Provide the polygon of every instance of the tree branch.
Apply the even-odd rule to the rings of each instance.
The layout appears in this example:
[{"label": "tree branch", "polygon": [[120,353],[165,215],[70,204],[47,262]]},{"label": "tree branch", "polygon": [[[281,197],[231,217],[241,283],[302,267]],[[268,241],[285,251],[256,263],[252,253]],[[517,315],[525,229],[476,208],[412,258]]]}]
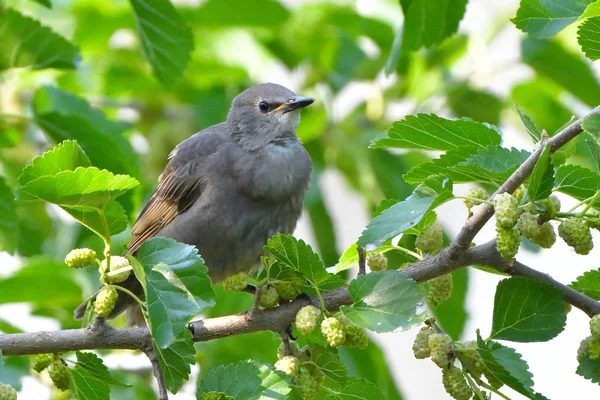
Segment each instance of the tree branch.
[{"label": "tree branch", "polygon": [[168,392],[165,383],[164,376],[157,357],[151,342],[150,344],[145,346],[146,347],[142,349],[149,359],[152,365],[153,374],[157,382],[159,391],[159,400],[168,400]]}]

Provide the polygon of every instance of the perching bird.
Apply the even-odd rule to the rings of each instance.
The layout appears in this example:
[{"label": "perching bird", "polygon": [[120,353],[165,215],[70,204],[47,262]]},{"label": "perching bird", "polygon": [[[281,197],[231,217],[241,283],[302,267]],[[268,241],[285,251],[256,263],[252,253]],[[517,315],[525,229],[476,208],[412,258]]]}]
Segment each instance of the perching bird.
[{"label": "perching bird", "polygon": [[[168,164],[159,179],[157,188],[134,224],[128,250],[134,255],[146,240],[156,236],[171,238],[196,247],[206,263],[213,283],[217,283],[228,276],[257,267],[267,239],[277,233],[292,233],[300,216],[304,197],[310,182],[312,171],[311,160],[295,133],[300,120],[300,109],[313,103],[314,99],[297,96],[287,88],[273,83],[264,83],[252,87],[239,94],[233,101],[226,121],[199,132],[177,145],[170,155]],[[119,299],[109,318],[114,318],[127,309],[127,321],[129,325],[143,324],[143,318],[138,305],[128,296],[119,291]],[[122,285],[142,297],[143,291],[135,276],[131,275]],[[75,318],[80,320],[85,312],[87,302],[75,309]]]}]

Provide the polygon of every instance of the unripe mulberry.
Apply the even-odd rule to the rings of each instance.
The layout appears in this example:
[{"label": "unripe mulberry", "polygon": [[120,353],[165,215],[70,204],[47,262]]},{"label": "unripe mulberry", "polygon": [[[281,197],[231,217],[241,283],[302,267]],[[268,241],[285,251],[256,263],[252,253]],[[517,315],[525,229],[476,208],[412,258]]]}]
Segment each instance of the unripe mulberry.
[{"label": "unripe mulberry", "polygon": [[450,366],[449,368],[443,369],[442,374],[442,382],[447,393],[455,399],[458,400],[469,400],[472,394],[472,391],[460,369],[454,366]]},{"label": "unripe mulberry", "polygon": [[416,248],[420,250],[425,253],[433,253],[441,248],[443,243],[443,229],[439,224],[435,223],[425,229],[421,234],[417,236],[415,244]]},{"label": "unripe mulberry", "polygon": [[368,347],[369,340],[367,335],[363,329],[351,323],[343,325],[343,329],[345,337],[344,346],[353,348],[364,349]]},{"label": "unripe mulberry", "polygon": [[223,290],[230,292],[237,291],[241,291],[247,287],[249,280],[248,276],[245,272],[241,272],[234,275],[229,276],[223,280],[222,285]]},{"label": "unripe mulberry", "polygon": [[0,384],[0,400],[17,400],[17,391],[11,386],[7,384],[1,383]]},{"label": "unripe mulberry", "polygon": [[310,373],[317,383],[318,385],[322,385],[325,379],[324,373],[322,371],[318,366],[313,363],[309,363],[305,365],[307,370]]},{"label": "unripe mulberry", "polygon": [[448,336],[444,334],[438,333],[432,333],[429,337],[428,342],[432,361],[441,368],[447,368],[451,365],[455,358],[454,348],[454,344],[452,339]]},{"label": "unripe mulberry", "polygon": [[97,257],[96,252],[88,248],[81,248],[72,250],[66,255],[65,260],[65,264],[70,268],[80,268],[93,265],[96,261]]},{"label": "unripe mulberry", "polygon": [[415,358],[419,359],[423,359],[427,358],[431,355],[429,345],[429,336],[434,333],[434,330],[430,328],[422,328],[417,334],[414,341],[412,348]]},{"label": "unripe mulberry", "polygon": [[586,255],[592,250],[593,246],[592,238],[589,227],[579,218],[572,217],[561,223],[558,228],[559,235],[569,246],[573,247],[576,253]]},{"label": "unripe mulberry", "polygon": [[56,388],[60,390],[65,391],[69,389],[71,385],[71,372],[69,368],[60,361],[55,362],[49,367],[48,372],[49,375]]},{"label": "unripe mulberry", "polygon": [[598,315],[595,315],[591,318],[589,323],[592,336],[600,338],[600,314],[596,314]]},{"label": "unripe mulberry", "polygon": [[453,281],[452,274],[449,273],[435,278],[428,281],[429,285],[429,290],[427,298],[429,305],[435,308],[440,304],[450,298],[452,294],[453,286]]},{"label": "unripe mulberry", "polygon": [[53,359],[53,358],[52,354],[39,354],[32,357],[31,361],[31,365],[32,369],[39,373],[40,372],[41,372],[48,367],[52,363]]},{"label": "unripe mulberry", "polygon": [[551,222],[546,221],[546,222],[539,226],[539,233],[537,237],[529,239],[534,243],[543,248],[551,248],[556,241],[556,234],[554,228],[550,223]]},{"label": "unripe mulberry", "polygon": [[504,259],[509,260],[513,259],[517,253],[519,248],[520,242],[520,234],[518,229],[512,228],[507,229],[497,226],[496,229],[496,246],[498,251]]},{"label": "unripe mulberry", "polygon": [[337,318],[333,317],[329,317],[324,320],[321,324],[321,332],[325,337],[328,343],[331,347],[335,347],[339,346],[343,344],[345,340],[345,334],[341,322]]},{"label": "unripe mulberry", "polygon": [[592,340],[593,338],[592,336],[588,336],[581,341],[577,351],[577,359],[580,360],[587,356],[589,356],[589,344]]},{"label": "unripe mulberry", "polygon": [[366,258],[367,264],[371,270],[375,272],[387,269],[388,263],[387,257],[384,254],[375,252],[370,252]]},{"label": "unripe mulberry", "polygon": [[[120,256],[111,256],[109,270],[110,274],[107,275],[109,282],[114,283],[119,283],[124,281],[131,275],[131,270],[116,271],[130,266],[130,262],[127,258]],[[102,260],[102,269],[106,272],[107,263],[107,259]]]},{"label": "unripe mulberry", "polygon": [[118,297],[117,289],[112,286],[104,286],[98,293],[96,297],[94,304],[94,310],[97,315],[104,318],[108,317],[114,308]]},{"label": "unripe mulberry", "polygon": [[297,358],[293,356],[285,356],[274,364],[276,369],[285,373],[289,375],[294,376],[298,374],[300,368],[300,364]]},{"label": "unripe mulberry", "polygon": [[293,300],[298,296],[298,291],[295,284],[285,281],[280,281],[275,286],[280,297],[285,300]]},{"label": "unripe mulberry", "polygon": [[519,217],[517,223],[517,227],[522,235],[523,236],[528,239],[531,240],[539,235],[540,231],[540,226],[537,221],[537,216],[533,214],[528,212],[523,212]]},{"label": "unripe mulberry", "polygon": [[526,191],[526,188],[522,185],[521,185],[514,191],[513,195],[517,200],[518,203],[520,203],[523,198]]},{"label": "unripe mulberry", "polygon": [[302,335],[306,336],[310,335],[317,325],[318,319],[321,313],[319,309],[311,305],[308,305],[300,309],[296,315],[296,319],[295,320],[297,329]]},{"label": "unripe mulberry", "polygon": [[502,228],[509,229],[513,227],[517,220],[518,216],[518,203],[516,198],[510,194],[506,193],[503,193],[496,196],[493,201],[495,210],[496,222],[497,226]]},{"label": "unripe mulberry", "polygon": [[317,394],[318,390],[318,384],[314,377],[308,372],[301,372],[294,378],[294,385],[300,393],[303,400],[311,400],[315,398]]},{"label": "unripe mulberry", "polygon": [[262,308],[269,309],[274,307],[278,304],[279,296],[276,288],[272,286],[265,286],[260,291],[260,297],[259,301]]},{"label": "unripe mulberry", "polygon": [[540,214],[547,220],[552,219],[556,216],[556,213],[560,211],[561,205],[560,201],[556,195],[551,195],[550,197],[538,201],[537,204],[543,206],[546,210]]},{"label": "unripe mulberry", "polygon": [[481,204],[481,201],[476,200],[485,200],[489,197],[488,193],[485,189],[479,188],[472,188],[466,191],[464,197],[468,197],[471,199],[464,199],[463,201],[468,210],[477,205]]},{"label": "unripe mulberry", "polygon": [[463,344],[466,351],[460,353],[460,357],[459,358],[462,364],[472,376],[479,378],[483,374],[486,369],[486,367],[480,355],[477,350],[477,341],[468,341]]},{"label": "unripe mulberry", "polygon": [[600,360],[600,338],[592,336],[592,338],[588,343],[587,349],[588,353],[588,357],[592,360]]},{"label": "unripe mulberry", "polygon": [[51,395],[50,400],[69,400],[73,399],[73,394],[71,390],[63,391],[57,389],[52,391]]}]

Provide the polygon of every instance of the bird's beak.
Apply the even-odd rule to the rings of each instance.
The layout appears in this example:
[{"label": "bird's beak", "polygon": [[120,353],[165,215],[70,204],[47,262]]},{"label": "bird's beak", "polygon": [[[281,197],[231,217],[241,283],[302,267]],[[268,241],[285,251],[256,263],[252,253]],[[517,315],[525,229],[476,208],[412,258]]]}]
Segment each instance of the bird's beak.
[{"label": "bird's beak", "polygon": [[313,103],[315,99],[308,97],[295,96],[291,98],[286,102],[277,107],[276,110],[285,113],[305,107]]}]

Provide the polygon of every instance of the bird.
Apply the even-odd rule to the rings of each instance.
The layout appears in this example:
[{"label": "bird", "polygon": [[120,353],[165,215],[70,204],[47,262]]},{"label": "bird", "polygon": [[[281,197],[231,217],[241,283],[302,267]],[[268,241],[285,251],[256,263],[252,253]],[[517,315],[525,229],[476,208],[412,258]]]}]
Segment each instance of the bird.
[{"label": "bird", "polygon": [[[292,91],[276,83],[260,83],[245,90],[234,98],[225,121],[198,132],[177,145],[169,156],[167,165],[158,180],[158,185],[132,227],[132,238],[126,249],[134,256],[146,240],[155,237],[167,237],[195,247],[204,260],[211,280],[216,284],[231,275],[256,269],[264,252],[263,248],[269,238],[278,233],[292,234],[302,211],[304,197],[310,185],[312,173],[312,160],[296,134],[300,119],[300,110],[313,103],[314,98],[298,96]],[[114,318],[127,310],[127,325],[145,325],[142,311],[131,297],[119,291],[119,297],[109,319]],[[133,274],[121,284],[144,300],[142,286]],[[74,319],[81,319],[85,313],[87,300],[74,311]]]}]

